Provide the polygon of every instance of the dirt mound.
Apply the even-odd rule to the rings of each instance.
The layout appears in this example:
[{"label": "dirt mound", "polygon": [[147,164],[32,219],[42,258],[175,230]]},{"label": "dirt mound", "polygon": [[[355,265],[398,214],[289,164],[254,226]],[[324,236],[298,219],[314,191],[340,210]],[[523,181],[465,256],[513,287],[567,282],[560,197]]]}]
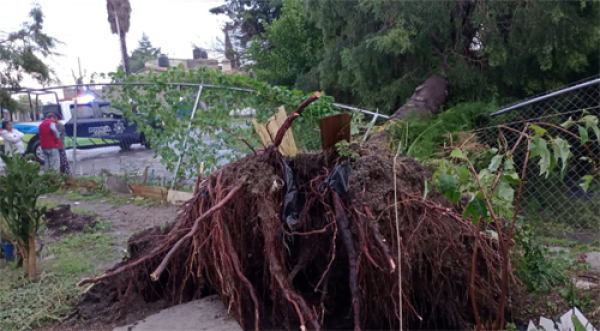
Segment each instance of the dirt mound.
[{"label": "dirt mound", "polygon": [[[394,164],[392,155],[384,151],[363,150],[358,161],[348,163],[337,157],[327,158],[320,154],[302,154],[293,159],[278,158],[268,153],[249,156],[230,164],[203,181],[200,192],[189,202],[180,218],[164,229],[154,228],[136,234],[129,241],[130,258],[109,271],[83,298],[80,307],[81,316],[105,316],[107,320],[113,320],[124,306],[120,304],[125,296],[137,296],[147,302],[166,300],[172,304],[189,301],[216,290],[226,304],[235,310],[242,325],[250,329],[258,322],[261,326],[294,328],[300,323],[308,328],[347,329],[358,323],[363,328],[391,328],[399,325],[398,274],[398,250],[394,202]],[[413,328],[464,328],[473,321],[469,291],[472,248],[477,236],[468,220],[463,220],[446,199],[436,192],[431,192],[426,201],[422,201],[425,180],[432,174],[412,158],[398,157],[395,167],[402,257],[403,322]],[[477,267],[477,302],[482,311],[493,311],[499,282],[498,273],[491,267],[500,264],[496,241],[482,234],[480,246],[484,250]],[[332,174],[345,168],[349,174],[345,183],[336,182]],[[149,278],[172,249],[163,272],[157,272],[157,282]],[[173,246],[190,232],[195,223],[198,229],[174,251]],[[224,201],[223,207],[199,222],[199,217]],[[295,181],[279,189],[275,183],[286,182],[286,168]],[[354,311],[357,319],[348,318],[348,311]],[[346,187],[345,192],[334,192],[338,186]],[[295,187],[296,195],[290,194],[290,186]]]},{"label": "dirt mound", "polygon": [[72,213],[70,205],[60,205],[52,209],[46,210],[45,216],[47,221],[46,224],[47,228],[53,231],[54,235],[59,235],[82,231],[87,227],[93,227],[96,223],[96,218],[90,215]]},{"label": "dirt mound", "polygon": [[[90,324],[109,324],[116,321],[126,323],[128,315],[143,316],[170,306],[168,302],[157,296],[132,288],[134,285],[130,279],[119,277],[115,279],[106,279],[85,291],[78,304],[78,315]],[[163,227],[156,227],[147,229],[133,235],[128,241],[128,257],[107,271],[111,272],[126,264],[131,260],[135,260],[152,250],[171,229],[174,223]],[[136,283],[136,287],[141,285]]]},{"label": "dirt mound", "polygon": [[[118,314],[112,307],[132,296],[140,296],[147,302],[165,300],[174,305],[191,300],[215,291],[245,329],[274,328],[298,329],[396,329],[400,327],[412,329],[465,329],[474,323],[471,298],[477,303],[479,313],[487,323],[494,315],[501,286],[499,267],[502,263],[497,241],[486,234],[477,232],[469,219],[465,220],[452,204],[434,190],[423,200],[424,185],[431,175],[427,169],[411,158],[399,157],[395,160],[386,148],[352,146],[360,157],[354,161],[333,152],[322,154],[300,154],[293,158],[284,158],[274,146],[259,154],[250,155],[225,166],[200,182],[198,191],[177,220],[166,229],[148,230],[135,236],[130,245],[131,257],[102,276],[83,280],[80,285],[95,283],[83,299],[81,305],[88,304],[100,296],[111,298],[113,305],[97,306],[93,311],[98,315],[104,307],[110,317],[121,314],[129,306],[121,304]],[[298,109],[286,121],[273,140],[276,147],[286,130],[298,114]],[[470,288],[472,259],[474,259],[474,290]],[[473,258],[475,243],[480,248]]]}]

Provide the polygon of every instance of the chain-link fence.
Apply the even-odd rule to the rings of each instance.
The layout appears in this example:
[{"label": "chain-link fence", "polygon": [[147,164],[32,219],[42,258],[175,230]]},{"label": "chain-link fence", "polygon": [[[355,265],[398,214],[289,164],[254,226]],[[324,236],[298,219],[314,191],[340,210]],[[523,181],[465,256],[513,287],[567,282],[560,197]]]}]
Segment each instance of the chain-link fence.
[{"label": "chain-link fence", "polygon": [[[180,98],[181,108],[176,120],[184,122],[179,133],[170,137],[169,147],[175,152],[175,169],[168,169],[161,161],[161,157],[153,151],[149,140],[139,127],[140,123],[129,118],[112,101],[119,98],[121,84],[90,84],[83,86],[71,85],[37,89],[24,89],[12,92],[15,96],[24,95],[30,100],[31,115],[26,118],[14,120],[13,127],[24,134],[25,152],[34,156],[42,165],[46,162],[42,147],[43,143],[39,133],[40,124],[51,113],[64,125],[64,137],[62,143],[66,149],[64,155],[69,166],[70,174],[74,176],[91,177],[112,174],[125,176],[133,182],[145,182],[151,185],[168,185],[172,184],[180,164],[185,161],[181,152],[190,146],[190,141],[214,144],[214,140],[220,140],[219,149],[216,153],[218,165],[222,165],[239,152],[229,147],[223,139],[214,136],[223,130],[216,129],[210,134],[192,128],[192,120],[198,112],[206,111],[218,103],[225,104],[231,118],[229,129],[240,128],[252,129],[252,119],[257,110],[238,105],[225,97],[224,93],[210,94],[209,90],[232,90],[250,95],[254,91],[242,89],[203,84],[171,83],[170,86],[184,92]],[[334,107],[364,113],[369,119],[388,118],[380,113],[335,103]],[[149,125],[156,130],[161,130],[160,120],[152,119]],[[147,83],[132,83],[142,88],[151,85]],[[155,98],[164,100],[166,96],[157,94]],[[133,107],[134,114],[139,110]],[[318,124],[314,129],[318,131]]]},{"label": "chain-link fence", "polygon": [[[598,180],[594,178],[586,192],[582,187],[583,177],[592,173],[596,167],[600,166],[600,145],[597,137],[590,130],[588,142],[582,146],[577,125],[571,127],[565,132],[560,125],[571,119],[578,120],[587,114],[600,116],[600,78],[593,78],[511,105],[495,112],[488,119],[490,125],[475,131],[482,143],[497,147],[504,144],[513,147],[526,123],[536,124],[546,130],[548,135],[566,140],[571,147],[571,155],[566,173],[562,177],[559,171],[554,171],[548,176],[540,176],[540,168],[537,160],[530,160],[527,166],[527,173],[521,201],[521,213],[526,223],[532,226],[537,235],[591,243],[600,238],[600,192]],[[525,163],[526,147],[522,144],[514,156],[515,167],[520,172]]]}]

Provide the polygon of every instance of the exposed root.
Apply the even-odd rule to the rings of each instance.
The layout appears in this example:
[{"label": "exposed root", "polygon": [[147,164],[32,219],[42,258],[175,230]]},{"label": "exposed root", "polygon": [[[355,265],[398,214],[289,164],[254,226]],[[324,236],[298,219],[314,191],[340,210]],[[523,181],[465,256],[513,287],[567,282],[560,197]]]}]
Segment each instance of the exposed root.
[{"label": "exposed root", "polygon": [[[395,166],[390,152],[373,147],[357,148],[361,157],[350,165],[352,170],[343,199],[325,183],[339,159],[339,155],[303,154],[285,160],[292,172],[297,189],[298,221],[289,226],[284,215],[286,190],[272,190],[273,184],[284,178],[282,158],[274,144],[261,154],[253,154],[227,165],[207,178],[199,180],[194,198],[186,204],[184,212],[164,230],[148,230],[130,239],[130,257],[104,275],[83,280],[79,284],[98,283],[90,290],[95,296],[84,296],[82,300],[88,303],[102,293],[112,293],[115,283],[133,284],[127,295],[142,296],[146,301],[165,300],[176,305],[216,291],[243,327],[289,329],[398,329],[401,323],[404,329],[464,329],[476,323],[472,307],[476,303],[482,324],[489,323],[498,303],[502,260],[498,241],[477,230],[449,201],[433,190],[423,202],[424,181],[432,175],[413,159],[399,156]],[[398,209],[398,229],[396,225],[392,208]],[[113,295],[117,308],[123,298]],[[394,178],[397,182],[397,199],[394,199]],[[288,127],[296,116],[292,115],[287,122]],[[283,126],[274,141],[285,132]],[[398,259],[399,244],[403,255]],[[470,277],[473,266],[476,277]]]}]

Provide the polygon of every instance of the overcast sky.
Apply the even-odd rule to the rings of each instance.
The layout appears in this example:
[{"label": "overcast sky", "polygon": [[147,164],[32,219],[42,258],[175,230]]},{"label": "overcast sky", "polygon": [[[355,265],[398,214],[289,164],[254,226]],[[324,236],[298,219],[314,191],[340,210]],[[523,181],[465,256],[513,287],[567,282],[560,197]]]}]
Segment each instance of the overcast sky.
[{"label": "overcast sky", "polygon": [[[50,66],[54,68],[63,84],[73,84],[71,70],[77,71],[77,59],[80,58],[82,69],[86,71],[88,79],[92,72],[113,72],[121,62],[119,38],[111,33],[110,26],[107,19],[106,0],[38,0],[45,15],[43,31],[65,43],[58,48],[58,52],[64,55],[49,62]],[[202,46],[210,46],[222,33],[219,27],[226,21],[224,17],[211,14],[209,9],[222,4],[222,0],[130,0],[132,9],[129,33],[126,40],[129,53],[136,48],[143,32],[148,35],[154,47],[162,47],[162,52],[174,58],[192,58],[192,43]],[[28,15],[33,3],[26,0],[0,0],[0,32],[9,32],[18,29],[21,23],[29,20]],[[28,78],[22,85],[30,87],[34,85]]]}]

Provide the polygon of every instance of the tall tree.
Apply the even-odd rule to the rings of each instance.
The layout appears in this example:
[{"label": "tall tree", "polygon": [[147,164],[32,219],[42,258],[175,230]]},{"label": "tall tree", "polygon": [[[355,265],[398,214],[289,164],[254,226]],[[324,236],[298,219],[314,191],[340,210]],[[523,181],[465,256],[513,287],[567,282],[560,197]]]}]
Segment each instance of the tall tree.
[{"label": "tall tree", "polygon": [[[600,62],[597,46],[600,42],[600,32],[597,23],[600,18],[600,3],[587,1],[508,1],[504,0],[472,1],[466,0],[434,1],[350,0],[342,2],[335,0],[308,0],[303,2],[304,28],[286,29],[294,24],[292,18],[286,18],[288,27],[275,21],[265,28],[260,47],[262,57],[253,57],[257,71],[270,81],[299,86],[300,81],[309,77],[318,81],[318,85],[341,102],[382,109],[392,112],[405,102],[428,77],[439,74],[449,79],[449,105],[465,101],[491,101],[508,102],[510,98],[522,98],[597,74]],[[321,37],[311,39],[319,51],[308,58],[318,55],[318,64],[312,62],[310,70],[297,67],[306,63],[297,56],[306,52],[306,30],[313,23]],[[294,42],[286,43],[279,38],[285,31]],[[288,6],[295,6],[286,1],[283,8],[282,21]]]},{"label": "tall tree", "polygon": [[25,74],[30,76],[43,85],[53,82],[54,78],[52,69],[47,66],[42,60],[52,55],[58,55],[54,50],[60,42],[56,39],[47,35],[43,31],[44,16],[40,5],[35,5],[28,14],[32,21],[23,23],[20,30],[8,33],[6,39],[0,41],[0,87],[18,87]]},{"label": "tall tree", "polygon": [[19,105],[11,96],[8,90],[18,88],[25,75],[28,75],[43,85],[47,85],[58,81],[55,76],[53,70],[43,61],[50,56],[59,54],[54,51],[56,47],[60,42],[56,39],[48,35],[43,32],[44,15],[40,6],[36,4],[29,13],[30,21],[23,23],[21,28],[16,31],[8,33],[6,39],[0,41],[0,108],[8,109],[11,113],[19,109]]},{"label": "tall tree", "polygon": [[264,38],[255,37],[248,50],[249,58],[253,63],[253,68],[259,80],[264,80],[276,85],[280,85],[308,90],[319,90],[315,69],[319,62],[319,55],[323,44],[321,31],[305,18],[302,0],[283,0],[283,6],[280,17],[276,19],[270,24],[264,24]]},{"label": "tall tree", "polygon": [[[241,61],[245,56],[245,52],[252,38],[261,36],[265,31],[264,24],[270,24],[281,15],[282,0],[225,0],[225,4],[211,9],[210,12],[216,15],[226,15],[231,21],[226,24],[223,30],[225,34],[225,40],[223,41],[225,48],[225,54],[232,61],[232,65]],[[231,44],[230,47],[227,47],[227,38]]]},{"label": "tall tree", "polygon": [[[142,39],[138,41],[138,47],[134,50],[129,58],[130,66],[132,74],[140,70],[145,67],[145,63],[152,60],[156,60],[158,56],[161,52],[161,48],[155,48],[150,41],[148,36],[143,32]],[[123,70],[122,63],[119,67],[119,70]]]},{"label": "tall tree", "polygon": [[107,0],[107,6],[108,20],[110,24],[112,33],[119,35],[123,62],[127,76],[131,73],[130,63],[127,50],[126,41],[126,34],[128,33],[130,26],[131,6],[129,0]]}]

